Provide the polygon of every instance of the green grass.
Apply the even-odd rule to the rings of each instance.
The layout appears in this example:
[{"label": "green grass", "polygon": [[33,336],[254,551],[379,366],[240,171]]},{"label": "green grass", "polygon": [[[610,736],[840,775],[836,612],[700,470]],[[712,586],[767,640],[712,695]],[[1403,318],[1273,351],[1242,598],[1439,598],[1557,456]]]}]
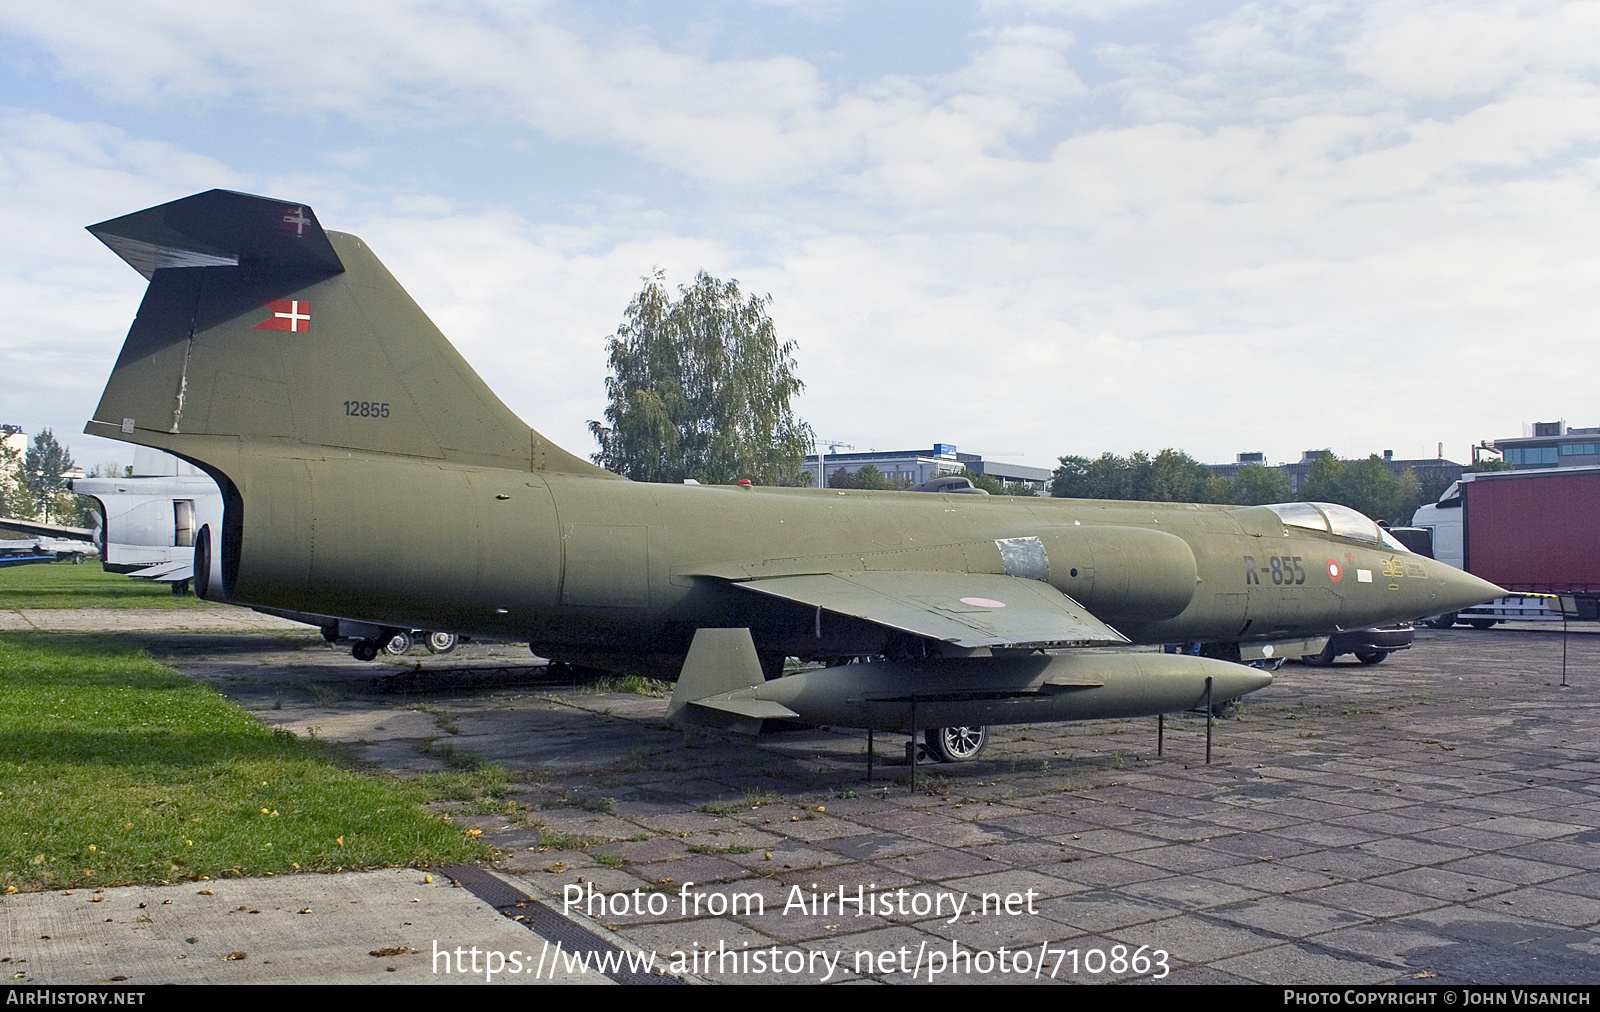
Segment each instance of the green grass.
[{"label": "green grass", "polygon": [[596,835],[568,834],[550,830],[542,826],[538,826],[540,845],[546,849],[569,850],[582,849],[615,842],[611,837]]},{"label": "green grass", "polygon": [[173,595],[168,584],[132,579],[124,575],[105,572],[98,561],[78,564],[64,562],[0,568],[0,609],[123,608],[206,608],[227,607],[200,600],[191,595]]},{"label": "green grass", "polygon": [[763,805],[772,804],[779,800],[779,796],[773,792],[751,789],[746,791],[743,801],[724,801],[708,802],[700,805],[699,812],[716,815],[730,815],[736,812],[758,808]]},{"label": "green grass", "polygon": [[[488,849],[419,807],[444,785],[382,780],[342,768],[327,747],[267,728],[208,688],[110,637],[0,634],[0,871],[0,885],[21,890],[261,874],[471,861]],[[468,793],[492,793],[486,782]]]},{"label": "green grass", "polygon": [[661,681],[636,675],[626,676],[603,676],[581,687],[584,691],[599,693],[631,693],[656,698],[663,698],[670,693],[672,686]]}]

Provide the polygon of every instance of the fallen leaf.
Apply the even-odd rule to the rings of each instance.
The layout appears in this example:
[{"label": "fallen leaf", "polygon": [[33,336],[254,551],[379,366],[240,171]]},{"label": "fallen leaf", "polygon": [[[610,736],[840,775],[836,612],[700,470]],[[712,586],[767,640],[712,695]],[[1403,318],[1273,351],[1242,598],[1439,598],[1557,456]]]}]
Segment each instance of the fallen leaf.
[{"label": "fallen leaf", "polygon": [[227,961],[240,961],[248,958],[246,952],[242,951],[235,951],[228,954],[223,958]]}]

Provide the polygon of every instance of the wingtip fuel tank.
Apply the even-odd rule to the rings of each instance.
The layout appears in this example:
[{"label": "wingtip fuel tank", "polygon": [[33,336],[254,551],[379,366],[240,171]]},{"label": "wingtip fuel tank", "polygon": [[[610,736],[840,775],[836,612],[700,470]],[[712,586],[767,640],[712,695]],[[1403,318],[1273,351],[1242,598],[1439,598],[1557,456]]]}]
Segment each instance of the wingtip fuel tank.
[{"label": "wingtip fuel tank", "polygon": [[1273,676],[1265,670],[1206,657],[1135,651],[1016,652],[999,656],[849,664],[800,672],[765,681],[748,629],[700,629],[669,702],[668,719],[755,733],[765,719],[797,719],[812,723],[896,731],[964,725],[992,725],[1133,717],[1180,711],[1239,697],[1271,685]]}]

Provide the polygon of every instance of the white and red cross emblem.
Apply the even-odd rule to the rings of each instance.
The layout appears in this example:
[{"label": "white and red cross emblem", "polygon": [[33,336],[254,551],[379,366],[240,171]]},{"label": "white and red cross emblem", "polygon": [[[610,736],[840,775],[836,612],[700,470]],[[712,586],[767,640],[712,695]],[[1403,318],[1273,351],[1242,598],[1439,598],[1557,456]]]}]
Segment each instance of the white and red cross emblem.
[{"label": "white and red cross emblem", "polygon": [[308,332],[310,319],[309,310],[309,301],[301,300],[272,300],[262,303],[265,307],[273,312],[273,316],[255,325],[252,329],[274,330],[296,332]]},{"label": "white and red cross emblem", "polygon": [[313,223],[313,219],[306,215],[303,206],[297,206],[285,213],[280,220],[280,228],[286,231],[294,231],[297,237],[302,237],[305,233],[305,228]]}]

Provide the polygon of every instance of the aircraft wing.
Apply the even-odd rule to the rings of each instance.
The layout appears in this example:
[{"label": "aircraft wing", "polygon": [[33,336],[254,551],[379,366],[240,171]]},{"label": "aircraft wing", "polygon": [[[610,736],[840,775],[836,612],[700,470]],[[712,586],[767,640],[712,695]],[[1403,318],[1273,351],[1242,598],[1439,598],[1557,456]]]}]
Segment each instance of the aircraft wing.
[{"label": "aircraft wing", "polygon": [[80,528],[9,517],[0,517],[0,529],[11,530],[30,535],[88,541],[93,539],[95,531],[89,528]]},{"label": "aircraft wing", "polygon": [[1003,575],[942,572],[854,571],[839,573],[785,576],[737,581],[734,586],[859,618],[897,630],[967,648],[1005,646],[1124,645],[1128,639],[1047,583]]},{"label": "aircraft wing", "polygon": [[193,564],[189,561],[174,561],[154,565],[126,574],[131,578],[152,580],[158,582],[175,583],[193,579]]}]

